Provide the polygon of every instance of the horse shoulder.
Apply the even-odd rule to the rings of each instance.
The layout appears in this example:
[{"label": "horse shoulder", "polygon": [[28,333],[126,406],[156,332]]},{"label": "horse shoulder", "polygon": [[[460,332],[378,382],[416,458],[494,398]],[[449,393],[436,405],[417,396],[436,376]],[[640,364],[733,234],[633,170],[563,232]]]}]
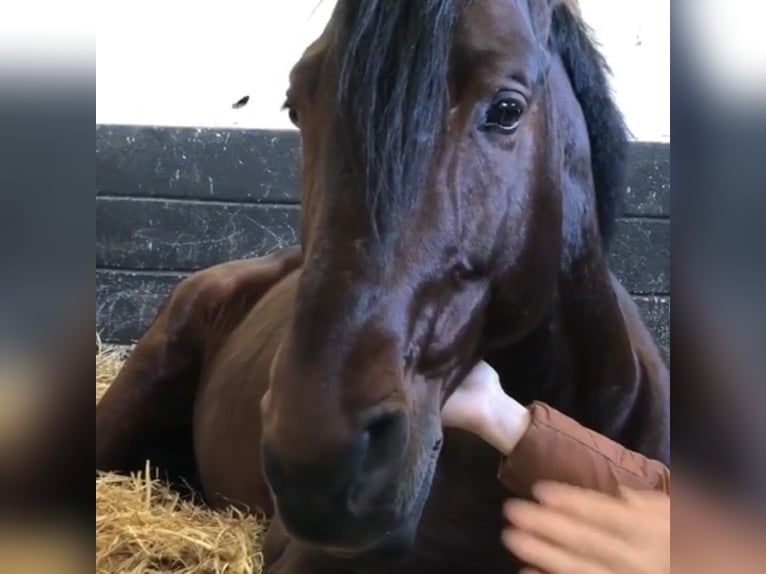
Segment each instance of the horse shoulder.
[{"label": "horse shoulder", "polygon": [[635,301],[620,282],[611,274],[611,281],[628,333],[637,360],[653,381],[661,385],[669,384],[669,370],[654,337],[649,330]]},{"label": "horse shoulder", "polygon": [[229,297],[228,302],[220,312],[214,326],[216,333],[207,337],[220,340],[218,347],[208,355],[197,393],[193,416],[194,450],[201,488],[207,502],[216,507],[234,505],[245,511],[259,510],[271,516],[273,509],[269,488],[263,476],[260,456],[252,456],[262,436],[260,400],[268,389],[270,368],[292,313],[294,297],[300,273],[293,269],[266,290],[257,301],[240,302],[252,296],[254,286],[247,281],[235,281],[234,287],[225,290]]},{"label": "horse shoulder", "polygon": [[669,444],[670,410],[669,404],[670,382],[670,372],[662,353],[657,345],[654,337],[649,330],[635,301],[614,275],[610,274],[611,283],[621,312],[637,364],[637,376],[640,377],[639,383],[648,403],[648,416],[652,422],[651,426],[644,430],[647,434],[644,441],[660,454],[659,458],[669,459]]},{"label": "horse shoulder", "polygon": [[238,260],[215,265],[192,274],[179,283],[170,297],[171,312],[176,314],[175,323],[178,328],[193,326],[197,332],[202,334],[202,342],[207,346],[216,343],[211,337],[227,335],[247,314],[251,308],[277,284],[302,264],[302,255],[299,247],[290,247],[262,257]]},{"label": "horse shoulder", "polygon": [[223,263],[194,273],[178,283],[160,307],[154,320],[131,352],[121,370],[98,404],[96,414],[96,463],[99,470],[133,470],[136,465],[142,465],[147,445],[175,432],[185,434],[191,423],[194,404],[205,362],[212,357],[236,325],[254,304],[280,280],[300,265],[300,249],[290,248],[265,257]]}]

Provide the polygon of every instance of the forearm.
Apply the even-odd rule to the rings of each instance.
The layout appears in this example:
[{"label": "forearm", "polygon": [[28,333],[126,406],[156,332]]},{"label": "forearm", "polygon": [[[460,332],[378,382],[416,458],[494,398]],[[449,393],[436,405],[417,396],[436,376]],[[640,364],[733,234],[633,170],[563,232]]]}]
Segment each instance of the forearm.
[{"label": "forearm", "polygon": [[642,490],[669,491],[669,470],[664,465],[629,450],[603,436],[584,427],[572,419],[543,403],[534,403],[528,408],[507,395],[500,384],[498,375],[486,362],[479,362],[448,399],[442,409],[443,424],[477,434],[504,455],[498,476],[510,489],[520,494],[528,494],[534,482],[547,479],[612,494],[618,494],[621,486]]},{"label": "forearm", "polygon": [[540,480],[553,480],[607,493],[617,495],[621,486],[641,490],[657,490],[670,493],[670,472],[664,465],[627,449],[615,442],[584,427],[572,419],[543,403],[533,403],[527,411],[526,420],[518,414],[518,406],[508,403],[502,406],[507,416],[497,416],[498,421],[493,432],[487,434],[486,439],[504,455],[499,470],[499,478],[510,489],[520,494],[528,494],[533,484]]},{"label": "forearm", "polygon": [[478,434],[487,442],[504,455],[511,453],[529,430],[531,419],[531,411],[509,396],[503,393],[500,397],[494,400],[490,411],[484,419]]}]

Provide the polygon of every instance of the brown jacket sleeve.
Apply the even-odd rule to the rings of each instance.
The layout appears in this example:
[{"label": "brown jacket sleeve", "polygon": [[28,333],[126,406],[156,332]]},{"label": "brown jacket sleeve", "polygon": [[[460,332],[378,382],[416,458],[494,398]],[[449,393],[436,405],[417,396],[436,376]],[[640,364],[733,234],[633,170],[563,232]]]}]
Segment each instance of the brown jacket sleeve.
[{"label": "brown jacket sleeve", "polygon": [[602,435],[588,429],[562,413],[543,403],[535,402],[529,407],[531,418],[530,426],[511,454],[502,458],[498,477],[507,487],[522,496],[530,496],[532,484],[540,480],[552,480],[619,496],[619,487],[623,486],[637,490],[656,490],[670,493],[670,470],[661,463],[629,450]]}]

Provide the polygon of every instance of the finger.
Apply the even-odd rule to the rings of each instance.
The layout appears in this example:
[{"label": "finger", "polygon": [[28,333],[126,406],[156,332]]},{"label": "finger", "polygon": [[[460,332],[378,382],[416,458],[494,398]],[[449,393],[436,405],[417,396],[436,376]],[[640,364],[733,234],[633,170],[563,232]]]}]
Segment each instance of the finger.
[{"label": "finger", "polygon": [[629,506],[624,500],[594,491],[559,483],[547,482],[540,482],[533,487],[533,495],[543,506],[557,510],[570,516],[578,518],[587,523],[613,532],[619,536],[625,538],[635,529],[635,513],[625,511]]},{"label": "finger", "polygon": [[669,515],[670,511],[670,497],[666,493],[657,491],[638,491],[625,487],[621,487],[620,491],[623,499],[630,503],[633,506],[650,512],[656,514],[665,514]]},{"label": "finger", "polygon": [[623,571],[626,564],[633,564],[639,560],[633,547],[610,532],[599,529],[580,520],[552,509],[522,500],[514,500],[505,505],[505,516],[519,529],[538,538],[546,540],[565,550],[584,557],[593,562],[608,566],[610,570]]},{"label": "finger", "polygon": [[593,564],[583,557],[561,548],[547,541],[521,531],[513,529],[506,529],[502,534],[502,541],[504,546],[517,557],[531,566],[551,574],[609,574],[608,570],[597,564]]}]

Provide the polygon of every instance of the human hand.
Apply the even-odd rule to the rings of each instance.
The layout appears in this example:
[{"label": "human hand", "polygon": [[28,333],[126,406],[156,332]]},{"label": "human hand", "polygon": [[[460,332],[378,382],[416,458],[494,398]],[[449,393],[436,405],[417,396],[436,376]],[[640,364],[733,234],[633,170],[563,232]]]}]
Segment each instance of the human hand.
[{"label": "human hand", "polygon": [[549,482],[536,484],[533,493],[538,502],[511,500],[504,507],[504,516],[514,525],[501,533],[504,546],[529,566],[524,572],[555,574],[662,574],[670,572],[670,498],[664,493],[623,490],[623,497],[619,498],[563,484]]},{"label": "human hand", "polygon": [[488,363],[481,361],[475,366],[445,403],[442,410],[442,422],[445,427],[459,428],[474,433],[492,445],[504,454],[509,454],[521,438],[529,425],[529,412],[525,407],[507,395],[501,386],[498,374]]},{"label": "human hand", "polygon": [[497,372],[486,362],[482,361],[476,364],[445,403],[442,410],[442,422],[444,426],[459,428],[478,434],[480,429],[484,426],[490,417],[493,409],[493,405],[503,393]]}]

